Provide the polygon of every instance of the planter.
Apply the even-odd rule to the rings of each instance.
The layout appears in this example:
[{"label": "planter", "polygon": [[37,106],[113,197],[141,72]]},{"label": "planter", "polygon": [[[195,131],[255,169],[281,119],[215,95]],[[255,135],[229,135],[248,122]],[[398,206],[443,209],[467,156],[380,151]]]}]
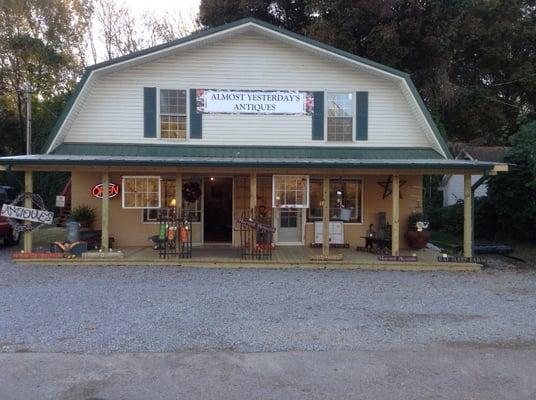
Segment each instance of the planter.
[{"label": "planter", "polygon": [[409,246],[411,248],[416,250],[424,248],[428,242],[430,238],[430,232],[426,230],[419,231],[415,228],[409,228],[405,235],[405,239]]}]

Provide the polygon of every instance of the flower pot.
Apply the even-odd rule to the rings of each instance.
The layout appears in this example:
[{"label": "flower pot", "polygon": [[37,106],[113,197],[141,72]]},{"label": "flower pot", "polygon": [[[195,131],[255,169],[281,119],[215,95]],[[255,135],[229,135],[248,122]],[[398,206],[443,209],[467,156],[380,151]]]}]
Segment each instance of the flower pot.
[{"label": "flower pot", "polygon": [[424,248],[430,239],[430,235],[429,231],[425,230],[419,231],[415,228],[409,228],[405,235],[405,239],[408,244],[410,248],[415,249],[415,250]]}]

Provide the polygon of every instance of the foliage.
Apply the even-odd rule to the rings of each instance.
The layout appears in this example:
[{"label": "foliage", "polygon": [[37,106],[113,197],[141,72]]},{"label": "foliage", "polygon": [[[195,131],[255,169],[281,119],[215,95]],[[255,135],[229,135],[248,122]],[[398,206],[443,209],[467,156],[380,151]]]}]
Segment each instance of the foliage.
[{"label": "foliage", "polygon": [[415,227],[417,222],[422,221],[423,221],[423,214],[421,213],[412,213],[408,218],[408,225],[411,227]]},{"label": "foliage", "polygon": [[[464,214],[464,210],[463,201],[459,200],[456,204],[450,206],[437,208],[430,213],[430,229],[459,237],[463,236]],[[474,201],[475,227],[474,225],[476,239],[493,239],[496,235],[498,226],[494,202],[487,197],[477,197]]]},{"label": "foliage", "polygon": [[70,219],[73,221],[79,222],[82,226],[86,226],[87,227],[91,226],[94,221],[96,217],[96,212],[95,208],[92,208],[87,205],[82,205],[78,206],[71,210]]},{"label": "foliage", "polygon": [[505,161],[512,164],[508,173],[497,175],[490,180],[488,188],[488,194],[491,201],[495,204],[498,224],[501,228],[500,233],[503,237],[536,241],[536,121],[524,125],[517,134],[512,137],[512,148],[505,158]]}]

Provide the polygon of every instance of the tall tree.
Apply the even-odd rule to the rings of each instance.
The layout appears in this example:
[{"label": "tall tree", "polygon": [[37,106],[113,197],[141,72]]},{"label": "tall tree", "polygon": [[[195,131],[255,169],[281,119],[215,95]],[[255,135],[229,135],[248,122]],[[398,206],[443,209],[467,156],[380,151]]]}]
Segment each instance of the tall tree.
[{"label": "tall tree", "polygon": [[2,138],[16,139],[12,149],[5,151],[24,152],[24,100],[23,85],[28,82],[32,84],[35,97],[41,99],[51,98],[60,93],[70,90],[84,63],[85,37],[89,15],[86,0],[5,0],[0,3],[0,77],[0,98],[4,113],[15,115],[18,122],[15,132],[12,125],[2,125],[2,129],[9,129],[2,132]]}]

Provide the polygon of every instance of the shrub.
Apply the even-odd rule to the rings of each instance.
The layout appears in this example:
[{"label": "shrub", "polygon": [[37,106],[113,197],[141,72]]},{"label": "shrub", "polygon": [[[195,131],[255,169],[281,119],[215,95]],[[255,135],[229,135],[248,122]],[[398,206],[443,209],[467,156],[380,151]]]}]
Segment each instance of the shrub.
[{"label": "shrub", "polygon": [[84,227],[90,227],[93,223],[96,217],[96,210],[87,205],[83,205],[83,204],[78,206],[71,211],[70,218],[72,220],[80,223]]}]

